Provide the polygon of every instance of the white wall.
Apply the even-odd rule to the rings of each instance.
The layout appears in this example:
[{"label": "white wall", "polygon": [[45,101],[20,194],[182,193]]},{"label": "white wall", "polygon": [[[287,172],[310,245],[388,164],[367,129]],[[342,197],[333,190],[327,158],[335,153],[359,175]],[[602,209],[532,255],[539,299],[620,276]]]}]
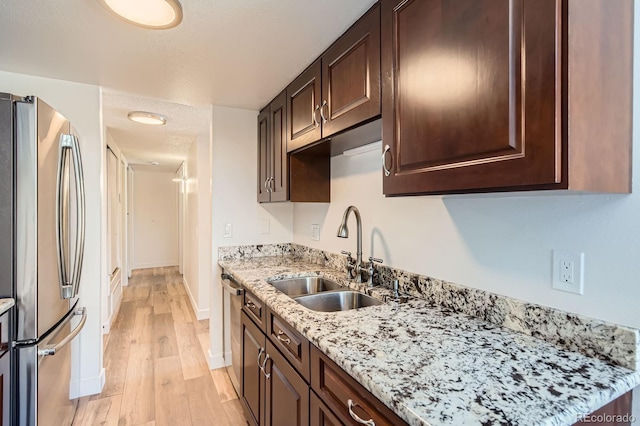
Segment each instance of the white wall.
[{"label": "white wall", "polygon": [[[640,250],[640,153],[637,127],[640,123],[640,84],[634,84],[634,97],[634,193],[630,195],[535,195],[524,193],[505,195],[467,195],[451,197],[432,196],[385,198],[382,194],[382,177],[379,152],[373,152],[354,157],[337,156],[332,161],[331,205],[296,204],[294,208],[294,242],[334,252],[346,249],[355,252],[355,219],[350,219],[352,235],[348,240],[338,239],[335,234],[345,208],[351,204],[359,208],[363,221],[363,249],[365,258],[371,254],[383,258],[386,264],[417,273],[636,328],[640,328],[639,300]],[[552,290],[551,285],[553,248],[585,253],[585,290],[583,296]],[[635,44],[635,80],[640,82],[640,29],[636,29]],[[312,241],[310,227],[314,222],[321,225],[321,238],[319,242]],[[640,22],[640,8],[636,8],[636,22]]]},{"label": "white wall", "polygon": [[184,166],[187,175],[185,209],[185,261],[184,282],[194,310],[198,319],[205,319],[209,317],[212,257],[211,252],[211,212],[210,135],[198,136],[192,144]]},{"label": "white wall", "polygon": [[[212,151],[212,255],[216,260],[218,247],[236,245],[291,242],[292,238],[292,222],[293,208],[291,203],[258,204],[256,192],[257,178],[257,112],[223,107],[213,106]],[[217,368],[224,365],[223,354],[222,312],[223,300],[219,272],[217,262],[213,262],[210,327],[210,368]],[[228,221],[233,224],[233,234],[231,238],[223,238],[224,226]],[[269,221],[269,234],[261,234],[261,221]]]},{"label": "white wall", "polygon": [[106,264],[104,259],[106,223],[104,223],[103,206],[105,155],[105,146],[102,133],[101,98],[100,88],[95,86],[4,72],[0,71],[0,91],[21,95],[37,95],[69,119],[79,135],[81,152],[83,159],[86,196],[86,239],[82,278],[80,288],[81,303],[87,308],[87,319],[84,329],[72,345],[73,360],[71,386],[72,396],[86,395],[100,392],[104,381],[100,311],[100,291],[106,277]]},{"label": "white wall", "polygon": [[177,184],[173,182],[174,172],[160,172],[134,169],[133,178],[133,228],[132,232],[133,242],[133,268],[138,269],[178,265],[178,245]]}]

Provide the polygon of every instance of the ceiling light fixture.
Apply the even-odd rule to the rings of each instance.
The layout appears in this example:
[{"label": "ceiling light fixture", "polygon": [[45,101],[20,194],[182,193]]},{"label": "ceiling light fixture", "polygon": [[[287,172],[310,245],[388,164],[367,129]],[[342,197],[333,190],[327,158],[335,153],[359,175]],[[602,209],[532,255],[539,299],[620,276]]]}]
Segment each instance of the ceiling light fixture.
[{"label": "ceiling light fixture", "polygon": [[113,13],[118,17],[137,26],[149,29],[166,29],[175,27],[181,23],[183,17],[182,8],[178,0],[98,0],[102,3]]},{"label": "ceiling light fixture", "polygon": [[128,119],[135,122],[143,124],[156,125],[165,125],[167,121],[165,117],[161,115],[154,113],[142,111],[132,111],[128,113]]}]

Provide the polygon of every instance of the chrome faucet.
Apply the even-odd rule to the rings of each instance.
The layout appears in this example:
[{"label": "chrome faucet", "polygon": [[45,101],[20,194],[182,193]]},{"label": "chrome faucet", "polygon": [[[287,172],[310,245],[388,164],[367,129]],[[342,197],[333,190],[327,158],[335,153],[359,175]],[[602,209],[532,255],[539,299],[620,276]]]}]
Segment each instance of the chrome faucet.
[{"label": "chrome faucet", "polygon": [[340,225],[337,232],[337,237],[342,238],[348,238],[349,234],[347,223],[348,218],[350,213],[353,212],[356,218],[357,226],[357,247],[355,264],[353,264],[350,254],[348,256],[348,264],[347,266],[349,277],[353,279],[358,283],[362,283],[362,270],[364,269],[362,263],[362,230],[361,217],[358,209],[354,206],[349,206],[345,211]]},{"label": "chrome faucet", "polygon": [[347,271],[348,279],[354,279],[358,283],[362,283],[362,273],[365,272],[368,276],[367,286],[374,286],[373,279],[375,271],[374,262],[382,263],[382,259],[378,259],[373,257],[369,257],[369,267],[367,268],[363,265],[362,258],[362,232],[361,217],[358,209],[354,206],[349,206],[345,211],[343,215],[342,221],[338,229],[337,236],[341,238],[348,238],[349,234],[347,223],[349,213],[353,212],[356,218],[357,226],[357,249],[355,263],[351,256],[351,252],[343,251],[340,253],[347,255]]}]

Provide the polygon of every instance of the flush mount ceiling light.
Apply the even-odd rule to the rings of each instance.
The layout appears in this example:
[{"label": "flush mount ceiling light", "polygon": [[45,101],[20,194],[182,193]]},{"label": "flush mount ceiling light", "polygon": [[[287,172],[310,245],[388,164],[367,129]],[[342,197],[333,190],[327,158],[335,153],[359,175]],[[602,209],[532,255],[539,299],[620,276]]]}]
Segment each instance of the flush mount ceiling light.
[{"label": "flush mount ceiling light", "polygon": [[178,0],[98,0],[103,4],[118,17],[128,22],[141,27],[151,29],[166,29],[176,27],[183,19],[182,8]]},{"label": "flush mount ceiling light", "polygon": [[143,124],[156,125],[165,125],[167,120],[164,116],[155,113],[140,111],[133,111],[128,113],[128,119],[135,122]]}]

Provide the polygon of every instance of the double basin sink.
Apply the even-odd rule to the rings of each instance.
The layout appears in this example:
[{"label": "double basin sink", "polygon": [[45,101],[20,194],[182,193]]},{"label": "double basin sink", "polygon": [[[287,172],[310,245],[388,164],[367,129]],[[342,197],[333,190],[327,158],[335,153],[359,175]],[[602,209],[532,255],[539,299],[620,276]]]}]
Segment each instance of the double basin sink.
[{"label": "double basin sink", "polygon": [[346,289],[335,282],[324,277],[310,276],[268,281],[269,284],[293,299],[300,304],[312,310],[326,312],[334,312],[373,306],[384,303],[365,294]]}]

